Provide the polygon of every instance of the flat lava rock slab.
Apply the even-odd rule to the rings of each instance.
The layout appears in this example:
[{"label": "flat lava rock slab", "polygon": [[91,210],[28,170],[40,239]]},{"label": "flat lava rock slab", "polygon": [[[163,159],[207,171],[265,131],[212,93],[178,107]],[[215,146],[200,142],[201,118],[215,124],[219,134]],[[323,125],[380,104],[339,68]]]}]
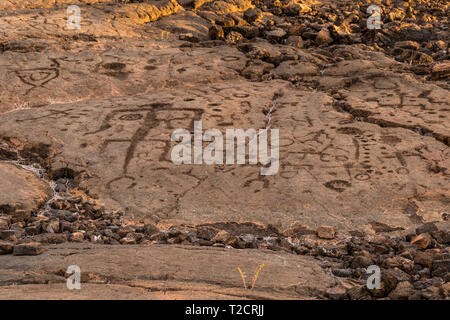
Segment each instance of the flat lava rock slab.
[{"label": "flat lava rock slab", "polygon": [[[80,187],[99,198],[107,207],[122,210],[130,217],[148,218],[173,223],[198,223],[229,221],[251,221],[285,227],[298,220],[309,226],[332,225],[341,230],[368,229],[373,221],[406,228],[422,221],[442,221],[448,209],[449,189],[449,177],[445,173],[449,166],[449,148],[432,137],[421,135],[411,130],[399,127],[384,128],[375,124],[358,121],[334,108],[334,100],[327,94],[297,89],[285,81],[278,80],[267,82],[230,81],[223,83],[161,90],[148,95],[84,101],[11,112],[0,116],[0,137],[13,137],[29,143],[43,143],[51,145],[57,152],[51,160],[51,170],[67,167],[82,177]],[[203,130],[217,128],[225,135],[226,128],[265,129],[268,121],[267,112],[272,109],[270,127],[280,129],[280,166],[277,175],[260,176],[261,165],[249,165],[247,156],[245,165],[175,165],[169,156],[175,143],[169,139],[174,129],[186,129],[193,133],[193,121],[202,120]]]}]

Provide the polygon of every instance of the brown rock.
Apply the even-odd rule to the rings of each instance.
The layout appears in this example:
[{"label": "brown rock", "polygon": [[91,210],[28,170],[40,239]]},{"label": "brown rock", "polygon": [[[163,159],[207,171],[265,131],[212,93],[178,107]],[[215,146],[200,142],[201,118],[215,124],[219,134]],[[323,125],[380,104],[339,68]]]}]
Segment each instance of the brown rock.
[{"label": "brown rock", "polygon": [[134,229],[128,226],[124,227],[120,227],[117,231],[117,234],[122,238],[126,236],[127,234],[135,232],[134,231]]},{"label": "brown rock", "polygon": [[432,57],[422,52],[419,52],[414,55],[413,59],[417,61],[418,64],[423,64],[432,63],[434,61]]},{"label": "brown rock", "polygon": [[26,224],[26,222],[24,221],[19,221],[12,223],[10,226],[10,228],[16,230],[20,229],[24,229],[24,228]]},{"label": "brown rock", "polygon": [[411,295],[408,299],[409,300],[422,300],[422,293],[418,291],[417,291]]},{"label": "brown rock", "polygon": [[389,13],[389,17],[390,21],[394,22],[395,21],[399,21],[399,22],[403,20],[404,19],[406,14],[405,13],[403,10],[397,8],[393,8]]},{"label": "brown rock", "polygon": [[384,272],[388,273],[397,279],[398,282],[409,281],[411,280],[411,276],[407,273],[398,268],[393,268],[395,269],[389,269],[385,271]]},{"label": "brown rock", "polygon": [[242,75],[249,79],[253,80],[257,80],[265,73],[269,71],[274,68],[274,65],[263,61],[258,59],[253,59],[255,60],[251,60],[244,70],[242,71]]},{"label": "brown rock", "polygon": [[16,234],[14,230],[3,230],[1,231],[0,232],[0,239],[3,240],[13,242],[15,243],[17,240]]},{"label": "brown rock", "polygon": [[326,239],[334,239],[336,231],[335,230],[333,227],[326,226],[322,226],[317,229],[317,235],[319,238]]},{"label": "brown rock", "polygon": [[425,289],[421,291],[422,297],[428,300],[439,300],[443,298],[443,290],[435,286],[430,286]]},{"label": "brown rock", "polygon": [[226,37],[226,42],[229,44],[235,44],[239,42],[245,38],[240,33],[235,31],[230,31]]},{"label": "brown rock", "polygon": [[17,222],[21,223],[30,221],[31,219],[31,212],[28,210],[16,210],[14,213],[12,220],[13,223],[17,223]]},{"label": "brown rock", "polygon": [[[335,246],[320,246],[317,248],[317,252],[319,255],[331,257],[336,258],[342,258],[343,256],[348,254],[348,251],[346,245],[339,245]],[[372,261],[370,258],[364,257],[364,261],[366,259]]]},{"label": "brown rock", "polygon": [[274,69],[270,72],[274,78],[281,78],[286,80],[290,80],[296,77],[301,77],[315,75],[319,73],[319,68],[314,64],[309,62],[289,61],[284,61],[280,64]]},{"label": "brown rock", "polygon": [[437,242],[441,244],[450,244],[450,232],[442,230],[437,230],[439,231],[433,231],[431,234],[434,239],[436,239]]},{"label": "brown rock", "polygon": [[13,231],[18,239],[24,236],[25,236],[26,233],[24,228],[20,227],[18,227],[11,225],[11,231]]},{"label": "brown rock", "polygon": [[246,248],[246,244],[245,241],[242,240],[237,237],[234,237],[230,242],[229,240],[228,245],[232,246],[233,248],[240,249],[244,249]]},{"label": "brown rock", "polygon": [[251,39],[259,36],[260,34],[260,29],[254,26],[236,26],[232,28],[234,32],[235,31],[238,32],[244,36],[246,38]]},{"label": "brown rock", "polygon": [[29,226],[31,227],[26,227],[25,229],[25,233],[28,235],[33,236],[39,234],[40,227],[36,226]]},{"label": "brown rock", "polygon": [[288,35],[289,35],[301,36],[306,27],[304,25],[300,24],[301,25],[294,25],[289,27],[287,31]]},{"label": "brown rock", "polygon": [[52,191],[50,187],[31,172],[23,169],[11,163],[2,162],[0,165],[0,189],[0,205],[2,208],[0,212],[10,214],[12,214],[12,222],[27,220],[29,220],[31,211],[36,209],[47,200]]},{"label": "brown rock", "polygon": [[447,259],[443,260],[434,260],[433,263],[433,275],[435,276],[439,276],[443,277],[449,274],[450,272],[450,259]]},{"label": "brown rock", "polygon": [[421,265],[425,267],[431,268],[432,266],[433,260],[433,256],[434,256],[431,252],[425,251],[427,252],[419,251],[418,251],[415,256],[414,261],[415,263]]},{"label": "brown rock", "polygon": [[185,34],[180,34],[179,37],[180,40],[186,41],[194,43],[197,43],[201,40],[198,37],[191,33],[183,33]]},{"label": "brown rock", "polygon": [[214,238],[214,237],[217,233],[218,232],[217,229],[210,227],[207,226],[197,227],[197,237],[201,239],[208,240],[208,241]]},{"label": "brown rock", "polygon": [[330,32],[328,29],[324,28],[325,29],[320,30],[315,39],[315,41],[318,45],[329,44],[332,42],[333,42]]},{"label": "brown rock", "polygon": [[415,290],[411,283],[407,281],[403,281],[403,282],[398,283],[397,287],[389,294],[389,298],[393,300],[407,300],[410,296],[414,294]]},{"label": "brown rock", "polygon": [[232,239],[232,236],[226,231],[222,230],[218,232],[212,240],[213,242],[217,243],[217,242],[226,244],[227,243]]},{"label": "brown rock", "polygon": [[444,283],[442,286],[444,293],[446,297],[450,297],[450,282],[446,282],[448,283]]},{"label": "brown rock", "polygon": [[381,285],[380,289],[376,289],[370,290],[371,295],[378,298],[386,297],[390,292],[396,288],[398,281],[391,273],[383,272],[381,274]]},{"label": "brown rock", "polygon": [[235,24],[235,20],[233,18],[226,16],[225,17],[221,17],[217,19],[216,19],[215,23],[223,27],[233,27]]},{"label": "brown rock", "polygon": [[249,24],[256,22],[262,18],[263,16],[263,14],[261,10],[257,8],[248,8],[244,13],[243,19],[244,18]]},{"label": "brown rock", "polygon": [[285,44],[288,45],[298,48],[302,48],[303,46],[303,40],[301,36],[290,35],[287,39],[286,38]]},{"label": "brown rock", "polygon": [[373,260],[371,258],[361,255],[360,256],[356,256],[353,260],[351,266],[351,268],[365,268],[373,264]]},{"label": "brown rock", "polygon": [[215,40],[223,40],[225,37],[223,29],[221,26],[220,26],[215,25],[211,26],[208,32],[208,35],[210,39]]},{"label": "brown rock", "polygon": [[159,232],[159,229],[153,224],[148,223],[144,225],[144,233],[149,236],[151,236]]},{"label": "brown rock", "polygon": [[297,221],[292,224],[283,232],[286,236],[294,238],[298,238],[304,235],[309,234],[315,234],[317,233],[313,230]]},{"label": "brown rock", "polygon": [[212,11],[219,15],[230,13],[234,13],[240,11],[244,11],[249,8],[253,7],[252,0],[244,0],[222,1],[196,0],[196,2],[205,3],[199,7],[196,3],[196,8],[200,8],[201,10],[205,10]]},{"label": "brown rock", "polygon": [[0,217],[0,230],[8,229],[9,227],[10,219],[8,219],[5,217]]},{"label": "brown rock", "polygon": [[246,26],[248,25],[247,21],[243,19],[238,15],[233,13],[232,15],[231,13],[231,15],[235,22],[235,26]]},{"label": "brown rock", "polygon": [[293,248],[294,252],[300,255],[304,255],[308,253],[309,253],[310,250],[306,247],[298,245],[294,245]]},{"label": "brown rock", "polygon": [[332,274],[339,277],[345,277],[343,278],[350,277],[352,275],[353,271],[350,269],[332,269]]},{"label": "brown rock", "polygon": [[58,220],[51,220],[48,224],[46,228],[46,231],[50,233],[59,233],[60,231],[60,224]]},{"label": "brown rock", "polygon": [[371,300],[371,297],[369,292],[365,286],[359,285],[361,286],[355,286],[347,290],[347,294],[351,300]]},{"label": "brown rock", "polygon": [[387,258],[383,263],[383,265],[387,268],[398,268],[406,272],[406,273],[410,273],[413,271],[414,267],[414,262],[410,260],[400,256],[396,256],[391,258]]},{"label": "brown rock", "polygon": [[13,248],[14,244],[12,242],[0,241],[0,255],[12,253],[13,252]]},{"label": "brown rock", "polygon": [[291,2],[288,6],[283,8],[283,10],[287,15],[296,16],[297,16],[302,13],[307,13],[311,11],[311,7],[307,6],[309,5],[299,3],[295,3],[291,1]]},{"label": "brown rock", "polygon": [[122,244],[129,245],[135,244],[137,243],[136,238],[133,234],[134,233],[131,233],[129,234],[125,237],[120,240],[121,245]]},{"label": "brown rock", "polygon": [[14,246],[13,254],[16,255],[37,255],[41,254],[43,250],[42,247],[41,243],[35,242],[29,242],[31,243],[27,243],[19,244]]},{"label": "brown rock", "polygon": [[33,240],[37,242],[49,244],[58,244],[63,243],[67,241],[67,236],[63,233],[44,233],[32,237]]},{"label": "brown rock", "polygon": [[434,223],[432,222],[428,222],[430,223],[426,223],[417,228],[416,229],[416,234],[419,235],[423,233],[430,233],[430,234],[435,231],[438,231],[438,229]]},{"label": "brown rock", "polygon": [[265,34],[267,38],[267,39],[279,42],[281,40],[286,36],[286,32],[282,29],[280,28],[276,28],[276,29],[268,31]]},{"label": "brown rock", "polygon": [[415,245],[417,249],[422,250],[426,250],[424,249],[428,248],[431,243],[431,236],[427,233],[423,233],[425,234],[420,234],[417,236],[413,238],[412,238],[410,243]]},{"label": "brown rock", "polygon": [[420,48],[420,44],[414,41],[399,41],[401,42],[396,42],[395,45],[397,47],[405,49],[417,50]]},{"label": "brown rock", "polygon": [[70,241],[77,242],[82,242],[84,239],[84,234],[81,232],[75,232],[73,233],[72,233],[70,237]]},{"label": "brown rock", "polygon": [[327,297],[333,300],[343,300],[347,297],[347,293],[345,288],[342,286],[336,286],[326,290],[326,293],[325,293]]},{"label": "brown rock", "polygon": [[450,76],[450,61],[445,61],[447,62],[439,63],[435,64],[432,69],[432,78],[436,80],[440,79],[444,79]]}]

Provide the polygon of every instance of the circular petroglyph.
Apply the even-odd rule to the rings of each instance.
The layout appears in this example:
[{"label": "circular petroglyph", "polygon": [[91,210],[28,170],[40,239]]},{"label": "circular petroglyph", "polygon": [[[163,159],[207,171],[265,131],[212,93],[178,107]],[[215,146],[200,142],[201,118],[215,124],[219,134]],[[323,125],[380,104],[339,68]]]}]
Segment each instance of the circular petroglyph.
[{"label": "circular petroglyph", "polygon": [[401,174],[409,174],[409,170],[407,168],[401,167],[397,169],[396,168],[396,173]]},{"label": "circular petroglyph", "polygon": [[341,115],[335,112],[327,111],[320,113],[319,117],[322,121],[326,121],[333,120],[343,117]]},{"label": "circular petroglyph", "polygon": [[362,173],[360,173],[356,175],[355,178],[357,180],[361,181],[365,181],[370,179],[370,175],[368,174]]}]

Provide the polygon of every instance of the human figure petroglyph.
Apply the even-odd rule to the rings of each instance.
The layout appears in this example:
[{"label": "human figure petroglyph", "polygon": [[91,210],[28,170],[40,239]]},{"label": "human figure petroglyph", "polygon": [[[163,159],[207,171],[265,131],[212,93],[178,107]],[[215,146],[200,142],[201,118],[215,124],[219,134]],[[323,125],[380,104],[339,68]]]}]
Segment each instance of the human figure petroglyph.
[{"label": "human figure petroglyph", "polygon": [[[159,127],[162,129],[173,129],[177,122],[193,117],[190,121],[192,126],[195,119],[199,119],[204,112],[202,109],[188,108],[172,108],[171,103],[154,103],[150,105],[143,105],[138,108],[132,109],[124,109],[114,110],[110,112],[105,116],[99,129],[92,132],[85,133],[86,136],[96,134],[103,133],[108,130],[113,128],[118,123],[114,120],[129,122],[130,123],[141,122],[130,138],[118,137],[117,139],[109,138],[104,140],[100,149],[100,153],[104,152],[110,143],[129,143],[126,151],[122,168],[122,172],[121,176],[113,179],[108,185],[122,178],[134,180],[134,178],[128,175],[128,169],[130,162],[135,158],[137,146],[144,141],[152,129]],[[167,159],[167,152],[169,140],[151,139],[146,142],[162,142],[166,145],[159,149],[163,151],[159,159]],[[140,152],[138,157],[143,161],[142,157],[146,153]],[[175,115],[179,112],[179,116]],[[171,113],[168,116],[167,112]]]}]

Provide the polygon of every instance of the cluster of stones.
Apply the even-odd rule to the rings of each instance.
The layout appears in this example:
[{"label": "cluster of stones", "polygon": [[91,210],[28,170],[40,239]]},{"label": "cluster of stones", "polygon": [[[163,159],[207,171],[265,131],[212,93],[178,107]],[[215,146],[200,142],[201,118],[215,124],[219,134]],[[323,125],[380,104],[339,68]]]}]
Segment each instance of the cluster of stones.
[{"label": "cluster of stones", "polygon": [[[310,249],[310,254],[327,258],[326,266],[329,266],[333,275],[340,279],[345,278],[350,281],[330,289],[326,293],[327,297],[333,299],[391,299],[395,300],[404,299],[414,300],[419,299],[443,299],[449,297],[450,283],[450,235],[449,231],[439,230],[434,223],[426,223],[416,229],[416,233],[390,237],[385,235],[366,236],[356,235],[336,245],[329,246],[321,245]],[[380,266],[381,272],[381,289],[368,290],[367,285],[367,280],[370,275],[366,271],[370,265]]]},{"label": "cluster of stones", "polygon": [[286,1],[268,1],[260,0],[252,2],[256,5],[243,12],[233,12],[217,17],[202,11],[197,13],[213,23],[209,31],[209,38],[216,41],[224,41],[229,44],[239,44],[251,39],[264,39],[273,44],[286,45],[298,48],[312,48],[323,49],[325,56],[327,52],[326,47],[337,45],[352,45],[363,46],[367,45],[411,66],[411,70],[419,75],[427,75],[430,80],[446,79],[450,73],[448,46],[448,40],[449,36],[445,26],[448,22],[449,6],[442,1],[383,1],[379,3],[382,20],[382,28],[378,30],[371,30],[367,28],[368,9],[369,4],[361,1],[351,1],[313,4],[309,5],[290,0]]}]

